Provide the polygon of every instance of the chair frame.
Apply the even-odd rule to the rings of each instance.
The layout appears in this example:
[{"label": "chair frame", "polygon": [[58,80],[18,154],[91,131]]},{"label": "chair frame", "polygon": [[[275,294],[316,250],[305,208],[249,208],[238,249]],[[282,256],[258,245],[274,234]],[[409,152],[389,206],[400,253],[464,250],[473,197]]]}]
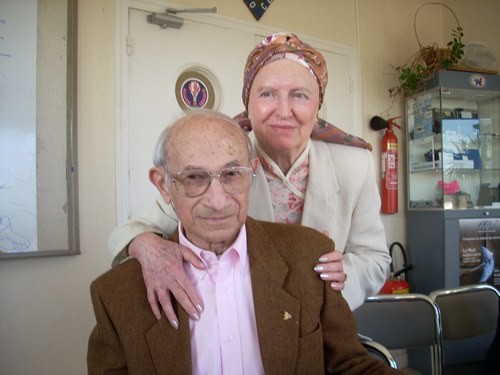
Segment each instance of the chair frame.
[{"label": "chair frame", "polygon": [[392,368],[398,369],[398,365],[394,357],[390,351],[386,347],[379,343],[370,339],[371,338],[365,337],[360,335],[360,340],[362,344],[371,356],[375,357],[383,361],[387,365]]},{"label": "chair frame", "polygon": [[[498,311],[490,330],[488,326],[491,320],[483,317],[479,320],[484,324],[475,335],[471,330],[463,332],[460,336],[456,332],[452,333],[448,333],[447,309],[443,305],[439,303],[439,299],[443,298],[444,299],[449,296],[454,296],[463,295],[469,293],[486,292],[490,292],[496,295],[499,300],[500,298],[500,292],[494,287],[488,284],[472,284],[474,285],[469,285],[452,288],[445,288],[433,291],[428,295],[438,306],[441,312],[442,335],[443,347],[443,370],[448,365],[445,356],[446,351],[444,346],[447,342],[451,343],[465,340],[472,339],[496,332],[496,326],[498,321],[497,317],[500,311]],[[465,326],[462,324],[457,324],[461,327]],[[458,362],[454,365],[461,365]]]},{"label": "chair frame", "polygon": [[[369,297],[365,300],[365,304],[371,304],[375,303],[384,304],[393,304],[395,308],[395,316],[399,315],[397,306],[403,303],[409,304],[419,302],[428,306],[432,312],[433,318],[432,324],[433,328],[433,340],[424,346],[430,346],[432,374],[437,375],[442,375],[442,341],[441,318],[440,311],[436,303],[425,294],[409,293],[407,294],[377,295]],[[392,342],[384,342],[384,340],[378,337],[372,337],[370,338],[381,344],[389,350],[398,348],[399,349],[416,347],[421,345],[411,343],[411,337],[399,347]],[[389,321],[391,317],[384,316],[376,322],[382,326],[386,321],[389,326],[394,322]],[[369,332],[363,332],[360,326],[360,334],[370,336]],[[391,327],[388,326],[387,332],[391,332]],[[398,326],[404,325],[401,322]],[[356,309],[354,313],[357,319],[356,313]],[[412,322],[408,322],[405,327]],[[400,315],[399,320],[403,319]],[[372,318],[377,319],[377,317]]]}]

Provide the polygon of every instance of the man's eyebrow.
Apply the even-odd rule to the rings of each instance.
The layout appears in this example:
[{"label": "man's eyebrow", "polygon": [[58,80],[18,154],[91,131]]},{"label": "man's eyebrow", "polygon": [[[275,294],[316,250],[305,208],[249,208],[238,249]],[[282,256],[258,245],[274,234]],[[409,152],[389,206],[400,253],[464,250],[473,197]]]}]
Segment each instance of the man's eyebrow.
[{"label": "man's eyebrow", "polygon": [[[221,168],[237,167],[242,166],[247,164],[245,164],[241,163],[241,161],[237,159],[225,163],[223,167]],[[207,168],[199,166],[193,165],[188,165],[180,169],[182,171],[204,170],[208,170]]]}]

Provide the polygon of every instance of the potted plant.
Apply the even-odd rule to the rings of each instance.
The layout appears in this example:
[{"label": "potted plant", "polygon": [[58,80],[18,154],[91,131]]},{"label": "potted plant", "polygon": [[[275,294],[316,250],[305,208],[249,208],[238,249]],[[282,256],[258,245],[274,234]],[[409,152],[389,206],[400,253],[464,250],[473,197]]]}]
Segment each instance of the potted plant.
[{"label": "potted plant", "polygon": [[[465,46],[462,40],[464,33],[453,10],[446,5],[441,3],[426,3],[417,9],[414,19],[414,24],[415,34],[420,48],[404,65],[396,66],[390,65],[396,72],[397,84],[389,89],[389,93],[390,97],[396,97],[402,94],[411,94],[424,88],[426,80],[430,78],[436,70],[450,68],[458,63],[463,55]],[[424,6],[431,4],[437,4],[442,5],[451,11],[457,22],[457,27],[452,30],[452,39],[447,44],[445,48],[441,48],[435,43],[430,46],[422,46],[418,37],[416,30],[416,17],[420,9]]]}]

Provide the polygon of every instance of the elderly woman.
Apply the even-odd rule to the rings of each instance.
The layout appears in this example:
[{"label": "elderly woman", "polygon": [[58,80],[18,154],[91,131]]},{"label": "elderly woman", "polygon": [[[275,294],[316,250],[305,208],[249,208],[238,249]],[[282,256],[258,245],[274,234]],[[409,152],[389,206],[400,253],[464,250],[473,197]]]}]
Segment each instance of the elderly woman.
[{"label": "elderly woman", "polygon": [[[249,55],[244,72],[243,101],[246,111],[236,117],[242,126],[249,130],[260,162],[251,191],[249,215],[255,219],[287,223],[297,223],[314,228],[332,237],[338,247],[336,251],[321,256],[314,270],[336,290],[340,290],[352,309],[361,305],[366,297],[377,293],[385,280],[390,260],[383,227],[379,215],[380,201],[369,144],[350,135],[318,118],[318,112],[322,104],[328,77],[326,64],[322,54],[290,33],[278,33],[265,38]],[[138,259],[141,264],[151,306],[157,318],[161,317],[160,304],[170,322],[177,322],[170,300],[170,292],[194,319],[198,319],[203,310],[203,304],[183,270],[183,261],[187,261],[202,269],[204,264],[188,250],[159,236],[167,237],[177,229],[177,221],[174,210],[158,199],[156,206],[148,215],[128,221],[114,230],[110,238],[109,247],[117,262],[129,255]],[[329,141],[311,140],[311,135]]]}]

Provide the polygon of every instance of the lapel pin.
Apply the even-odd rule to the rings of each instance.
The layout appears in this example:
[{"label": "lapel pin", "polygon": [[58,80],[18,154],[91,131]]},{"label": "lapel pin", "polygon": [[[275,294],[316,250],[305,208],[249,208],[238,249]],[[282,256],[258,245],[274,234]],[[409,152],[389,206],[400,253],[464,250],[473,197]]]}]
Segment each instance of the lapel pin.
[{"label": "lapel pin", "polygon": [[292,315],[286,311],[284,311],[283,320],[288,320],[292,318]]}]

